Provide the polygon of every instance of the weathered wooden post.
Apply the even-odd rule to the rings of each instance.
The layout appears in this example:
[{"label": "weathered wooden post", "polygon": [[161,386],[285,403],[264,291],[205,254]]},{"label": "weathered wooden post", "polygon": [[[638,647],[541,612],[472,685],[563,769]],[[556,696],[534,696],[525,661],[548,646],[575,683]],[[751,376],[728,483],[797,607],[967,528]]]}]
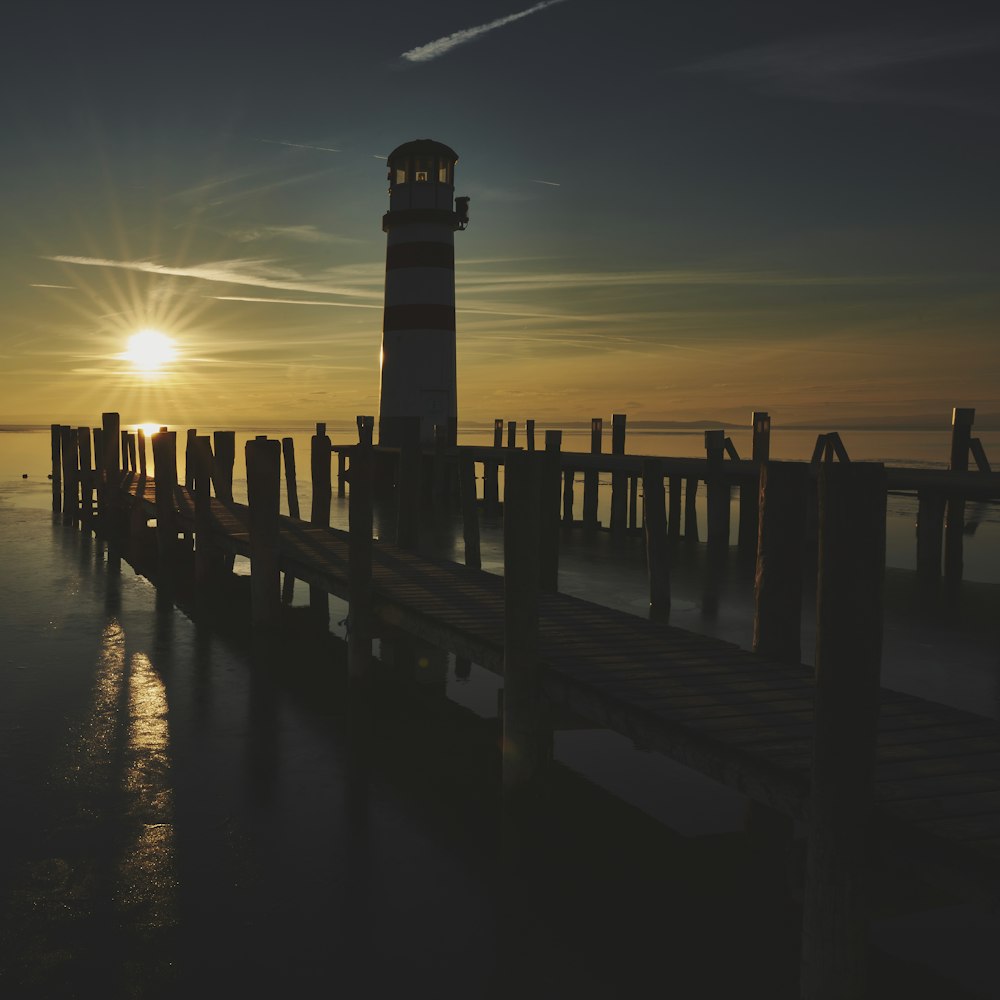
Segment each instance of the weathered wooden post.
[{"label": "weathered wooden post", "polygon": [[685,485],[685,506],[684,529],[684,541],[689,544],[695,544],[699,542],[696,500],[699,481],[697,477],[687,477]]},{"label": "weathered wooden post", "polygon": [[755,467],[755,476],[742,479],[739,485],[739,504],[738,549],[740,556],[748,559],[755,557],[759,528],[759,500],[760,464],[769,459],[770,417],[765,411],[754,411],[752,415],[752,453],[751,457]]},{"label": "weathered wooden post", "polygon": [[90,531],[93,513],[93,478],[90,429],[86,427],[80,427],[77,431],[77,441],[79,460],[81,491],[80,500],[81,522],[84,530]]},{"label": "weathered wooden post", "polygon": [[535,419],[529,419],[525,421],[526,439],[526,447],[528,451],[535,451]]},{"label": "weathered wooden post", "polygon": [[142,477],[147,475],[147,460],[146,437],[144,428],[140,426],[137,430],[137,442],[139,466],[139,473]]},{"label": "weathered wooden post", "polygon": [[780,661],[801,664],[801,632],[804,559],[809,468],[805,463],[785,462],[764,462],[760,472],[759,531],[755,580],[755,608],[753,634],[753,651]]},{"label": "weathered wooden post", "polygon": [[62,508],[61,441],[61,426],[53,423],[50,427],[51,439],[51,473],[52,495],[52,511],[57,514]]},{"label": "weathered wooden post", "polygon": [[111,540],[117,529],[117,516],[119,508],[120,462],[120,418],[118,413],[102,413],[102,472],[98,489],[100,526],[103,536]]},{"label": "weathered wooden post", "polygon": [[300,510],[297,489],[296,466],[295,462],[294,441],[292,437],[283,437],[281,441],[282,455],[284,462],[286,489],[286,499],[289,516],[297,520],[300,519]]},{"label": "weathered wooden post", "polygon": [[159,578],[167,582],[173,579],[176,570],[177,528],[175,490],[177,482],[176,432],[161,431],[152,436],[152,450],[155,469],[155,504]]},{"label": "weathered wooden post", "polygon": [[[319,527],[329,527],[332,499],[331,465],[332,443],[326,431],[326,422],[316,422],[316,432],[310,439],[310,468],[312,488],[312,496],[310,514],[310,524]],[[310,608],[320,624],[329,623],[329,596],[326,591],[310,584]]]},{"label": "weathered wooden post", "polygon": [[403,548],[414,548],[418,543],[421,505],[421,493],[420,478],[422,459],[422,451],[420,439],[421,417],[399,417],[401,442],[399,458],[397,493],[397,545]]},{"label": "weathered wooden post", "polygon": [[945,496],[936,490],[919,490],[918,501],[916,552],[917,574],[920,581],[926,586],[936,589],[940,581],[942,565],[942,539],[945,509]]},{"label": "weathered wooden post", "polygon": [[707,498],[707,538],[709,550],[713,555],[724,555],[728,549],[730,538],[730,488],[726,478],[724,465],[725,453],[725,430],[706,430],[705,435],[705,444],[708,468],[706,480]]},{"label": "weathered wooden post", "polygon": [[669,481],[669,506],[668,529],[668,541],[673,545],[680,541],[681,533],[682,487],[682,478],[678,475],[671,475]]},{"label": "weathered wooden post", "polygon": [[[948,496],[945,529],[944,573],[948,585],[954,585],[961,581],[963,573],[963,539],[965,516],[965,499],[960,495],[952,494]],[[958,472],[968,472],[969,460],[969,447],[975,412],[975,408],[953,408],[952,435],[949,469]]]},{"label": "weathered wooden post", "polygon": [[563,522],[564,528],[568,531],[572,528],[574,516],[574,500],[575,470],[568,468],[563,472]]},{"label": "weathered wooden post", "polygon": [[281,447],[279,441],[257,438],[245,444],[249,514],[249,538],[251,554],[251,597],[253,626],[260,629],[271,629],[279,623],[280,615],[279,526],[280,500],[280,467]]},{"label": "weathered wooden post", "polygon": [[184,484],[186,488],[190,490],[193,486],[194,480],[194,460],[193,447],[194,441],[197,436],[197,430],[193,428],[189,428],[186,433],[185,452],[185,461]]},{"label": "weathered wooden post", "polygon": [[131,432],[123,432],[125,436],[124,441],[124,446],[128,453],[129,467],[133,473],[137,473],[139,469],[137,457],[136,435]]},{"label": "weathered wooden post", "polygon": [[552,754],[551,731],[541,689],[538,620],[541,487],[542,473],[540,456],[524,452],[512,454],[507,461],[504,515],[504,660],[502,769],[504,798],[507,805],[516,807],[537,791]]},{"label": "weathered wooden post", "polygon": [[233,502],[233,473],[235,461],[235,431],[215,431],[213,436],[214,448],[213,475],[216,498],[224,502]]},{"label": "weathered wooden post", "polygon": [[373,630],[372,587],[373,468],[372,441],[374,417],[359,416],[357,420],[359,441],[351,453],[351,488],[349,494],[349,545],[348,560],[349,604],[348,667],[350,684],[354,687],[365,685],[370,677]]},{"label": "weathered wooden post", "polygon": [[344,498],[346,494],[347,471],[346,454],[343,450],[338,450],[337,456],[338,466],[337,476],[338,498]]},{"label": "weathered wooden post", "polygon": [[68,426],[60,426],[60,446],[62,466],[62,483],[63,489],[62,512],[62,520],[64,524],[74,524],[79,518],[78,497],[79,493],[78,450],[76,430]]},{"label": "weathered wooden post", "polygon": [[[496,459],[492,458],[484,461],[484,502],[485,512],[488,517],[496,517],[499,513],[499,467]],[[503,420],[498,418],[494,422],[494,430],[493,447],[496,451],[502,447],[503,429]]]},{"label": "weathered wooden post", "polygon": [[[620,538],[624,535],[627,528],[627,472],[614,470],[612,474],[612,488],[610,526],[613,536]],[[612,414],[612,455],[621,455],[625,454],[626,420],[626,414]]]},{"label": "weathered wooden post", "polygon": [[869,881],[872,869],[872,836],[873,782],[878,721],[882,632],[882,582],[884,577],[886,486],[884,466],[876,463],[830,463],[820,469],[820,525],[817,621],[815,723],[803,916],[801,996],[807,1000],[862,1000],[866,995]]},{"label": "weathered wooden post", "polygon": [[203,591],[213,583],[218,576],[221,560],[212,538],[211,494],[213,458],[210,437],[197,435],[191,443],[194,479],[195,527],[195,586]]},{"label": "weathered wooden post", "polygon": [[771,422],[769,414],[765,411],[754,411],[752,415],[752,461],[760,463],[768,461],[770,457],[770,438]]},{"label": "weathered wooden post", "polygon": [[633,531],[639,528],[638,498],[639,490],[639,476],[634,474],[629,474],[628,479],[628,529]]},{"label": "weathered wooden post", "polygon": [[512,420],[507,422],[507,443],[506,447],[513,450],[516,446],[516,434],[517,422]]},{"label": "weathered wooden post", "polygon": [[670,617],[671,599],[666,511],[662,464],[657,459],[644,459],[642,467],[646,553],[649,590],[649,616],[651,620],[666,622]]},{"label": "weathered wooden post", "polygon": [[458,463],[461,507],[462,511],[465,565],[477,569],[481,569],[481,550],[476,488],[475,463],[471,456],[460,452]]},{"label": "weathered wooden post", "polygon": [[540,491],[540,548],[539,555],[541,592],[556,593],[558,589],[560,502],[561,473],[560,460],[562,430],[545,430],[545,444]]},{"label": "weathered wooden post", "polygon": [[130,467],[129,463],[128,434],[127,430],[120,430],[120,442],[121,470],[123,473],[129,471]]},{"label": "weathered wooden post", "polygon": [[[599,469],[593,469],[584,471],[583,519],[584,529],[593,530],[598,527],[599,487]],[[602,450],[603,422],[602,418],[592,418],[591,425],[591,446],[590,451],[592,455],[600,454]]]}]

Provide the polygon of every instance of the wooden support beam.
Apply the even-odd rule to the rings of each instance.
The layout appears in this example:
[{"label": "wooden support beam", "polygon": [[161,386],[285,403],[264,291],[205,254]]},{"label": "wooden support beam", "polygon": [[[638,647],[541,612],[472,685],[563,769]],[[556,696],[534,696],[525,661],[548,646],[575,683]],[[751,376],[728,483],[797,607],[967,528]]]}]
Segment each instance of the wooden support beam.
[{"label": "wooden support beam", "polygon": [[[963,542],[965,515],[965,498],[950,496],[947,502],[945,532],[944,573],[946,582],[953,587],[961,581],[964,567]],[[954,408],[952,418],[952,437],[949,470],[963,472],[968,471],[971,433],[975,415],[975,408]]]},{"label": "wooden support beam", "polygon": [[[486,459],[484,463],[484,480],[483,499],[486,516],[493,518],[499,516],[499,465],[495,459]],[[503,441],[503,420],[498,418],[494,422],[493,449],[501,449]]]},{"label": "wooden support beam", "polygon": [[280,468],[281,446],[279,441],[257,438],[245,444],[249,515],[249,538],[251,554],[251,596],[253,625],[255,629],[267,630],[274,629],[280,621],[279,524],[280,504]]},{"label": "wooden support beam", "polygon": [[312,496],[310,518],[310,524],[325,527],[329,526],[332,498],[331,469],[331,457],[332,447],[331,442],[325,431],[325,424],[317,424],[317,433],[311,437],[310,464],[312,487]]},{"label": "wooden support beam", "polygon": [[708,466],[706,482],[707,494],[707,539],[709,550],[713,555],[724,555],[728,549],[730,538],[730,487],[725,477],[725,430],[707,430],[705,434],[705,444]]},{"label": "wooden support beam", "polygon": [[682,478],[678,475],[672,475],[669,480],[669,505],[668,528],[668,540],[671,544],[675,544],[680,540],[681,532],[682,488]]},{"label": "wooden support beam", "polygon": [[213,436],[214,448],[213,476],[216,498],[224,502],[233,502],[233,476],[235,461],[235,431],[215,431]]},{"label": "wooden support beam", "polygon": [[127,430],[120,430],[121,448],[121,466],[123,473],[133,469],[129,462],[131,455],[128,445],[129,434]]},{"label": "wooden support beam", "polygon": [[168,583],[173,580],[176,573],[177,541],[177,526],[175,490],[177,483],[176,431],[160,431],[152,436],[152,451],[155,470],[155,494],[156,532],[158,556],[158,580]]},{"label": "wooden support beam", "polygon": [[480,534],[476,489],[475,464],[473,458],[466,454],[460,454],[458,462],[461,507],[462,513],[465,564],[476,569],[481,569],[481,557]]},{"label": "wooden support beam", "polygon": [[806,521],[808,466],[802,463],[784,462],[764,462],[760,469],[760,522],[755,581],[755,608],[753,634],[753,651],[780,661],[801,664],[801,630]]},{"label": "wooden support beam", "polygon": [[872,831],[874,771],[879,704],[882,633],[882,582],[884,577],[886,486],[884,467],[876,463],[825,463],[820,473],[820,541],[817,611],[815,721],[803,918],[801,996],[807,1000],[862,1000],[866,997],[870,880],[873,852]]},{"label": "wooden support beam", "polygon": [[365,686],[370,679],[373,629],[372,586],[373,470],[372,440],[373,417],[358,417],[359,442],[351,451],[351,487],[349,495],[349,532],[348,571],[349,593],[348,669],[351,686],[356,688]]},{"label": "wooden support beam", "polygon": [[752,416],[752,461],[760,463],[768,461],[770,457],[770,442],[771,420],[767,411],[753,411]]},{"label": "wooden support beam", "polygon": [[516,432],[517,422],[512,420],[507,422],[507,443],[506,447],[513,450],[516,446]]},{"label": "wooden support beam", "polygon": [[[619,471],[612,471],[612,492],[611,501],[610,524],[612,535],[618,538],[623,537],[627,529],[627,473]],[[612,414],[612,454],[621,455],[625,453],[626,424],[626,414]]]},{"label": "wooden support beam", "polygon": [[137,430],[136,434],[138,455],[138,470],[140,475],[144,477],[147,475],[147,459],[146,436],[144,428],[140,426]]},{"label": "wooden support beam", "polygon": [[81,523],[84,530],[90,531],[93,514],[93,477],[91,447],[91,433],[88,427],[80,427],[77,431],[77,443],[79,459],[80,479],[80,503]]},{"label": "wooden support beam", "polygon": [[420,441],[420,417],[406,417],[400,419],[401,442],[397,478],[397,545],[403,548],[415,548],[418,542],[421,507],[420,477],[422,460],[422,451]]},{"label": "wooden support beam", "polygon": [[976,464],[978,471],[989,474],[992,470],[980,438],[970,438],[970,452]]},{"label": "wooden support beam", "polygon": [[563,474],[563,525],[568,530],[572,527],[574,516],[574,499],[575,471],[570,468],[566,468]]},{"label": "wooden support beam", "polygon": [[109,412],[102,414],[102,470],[98,487],[99,521],[101,533],[105,538],[111,539],[116,531],[120,497],[119,493],[120,475],[120,418],[118,413]]},{"label": "wooden support beam", "polygon": [[633,531],[639,529],[638,493],[639,475],[629,475],[628,480],[628,529]]},{"label": "wooden support beam", "polygon": [[526,439],[526,447],[528,451],[535,451],[535,419],[529,419],[525,421]]},{"label": "wooden support beam", "polygon": [[62,522],[67,525],[76,523],[79,519],[79,481],[77,431],[69,426],[60,426],[60,435],[63,497],[62,502]]},{"label": "wooden support beam", "polygon": [[286,499],[289,516],[297,520],[300,519],[300,509],[297,488],[296,468],[293,437],[283,437],[281,441],[282,455],[284,463],[286,490]]},{"label": "wooden support beam", "polygon": [[214,458],[209,435],[196,435],[191,444],[194,479],[195,527],[195,583],[200,596],[206,596],[219,577],[222,564],[221,555],[212,540],[213,521],[211,513],[212,486]]},{"label": "wooden support beam", "polygon": [[685,505],[684,528],[684,539],[687,544],[697,544],[699,540],[696,500],[699,481],[696,477],[687,477],[685,485]]},{"label": "wooden support beam", "polygon": [[[599,525],[598,515],[599,497],[599,472],[595,469],[584,471],[583,518],[584,526],[587,530],[595,530]],[[592,418],[591,427],[591,444],[590,451],[593,456],[602,453],[603,422],[602,418]]]},{"label": "wooden support beam", "polygon": [[62,445],[61,426],[53,423],[50,427],[51,443],[51,474],[52,496],[52,511],[56,513],[60,512],[62,508],[62,466],[61,451]]},{"label": "wooden support beam", "polygon": [[649,589],[649,616],[651,620],[667,622],[670,616],[671,600],[668,541],[664,483],[661,463],[655,459],[645,459],[642,474],[647,570]]},{"label": "wooden support beam", "polygon": [[194,478],[194,455],[193,451],[194,441],[197,436],[197,430],[193,428],[189,428],[186,433],[185,450],[185,460],[184,485],[189,489],[193,488]]},{"label": "wooden support beam", "polygon": [[552,739],[542,692],[538,655],[538,614],[540,567],[542,464],[538,455],[521,452],[512,454],[507,462],[504,516],[504,662],[502,772],[504,799],[507,807],[515,807],[535,797],[551,758]]},{"label": "wooden support beam", "polygon": [[540,515],[539,585],[542,592],[555,594],[558,590],[560,502],[561,479],[560,459],[562,430],[545,430],[545,447],[540,488]]},{"label": "wooden support beam", "polygon": [[337,455],[338,465],[337,479],[338,491],[338,498],[344,498],[346,494],[346,454],[343,450],[339,450]]},{"label": "wooden support beam", "polygon": [[497,449],[501,448],[503,445],[503,433],[504,423],[501,417],[494,420],[494,432],[493,447]]}]

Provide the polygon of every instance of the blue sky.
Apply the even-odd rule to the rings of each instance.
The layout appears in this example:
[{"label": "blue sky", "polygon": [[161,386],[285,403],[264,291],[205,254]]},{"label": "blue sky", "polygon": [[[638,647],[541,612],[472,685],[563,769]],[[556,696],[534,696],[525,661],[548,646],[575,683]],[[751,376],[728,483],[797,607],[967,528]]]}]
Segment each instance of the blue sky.
[{"label": "blue sky", "polygon": [[[997,413],[998,55],[1000,18],[987,4],[847,3],[825,11],[790,3],[609,4],[585,1],[392,3],[139,5],[40,3],[11,15],[3,46],[5,140],[0,333],[3,421],[85,420],[110,407],[135,420],[212,422],[331,419],[376,412],[384,252],[380,218],[387,205],[384,156],[403,140],[432,136],[459,151],[456,192],[471,196],[471,227],[456,236],[460,418],[529,417],[554,422],[624,411],[640,419],[744,419],[751,408],[769,409],[778,422],[943,415],[955,404]],[[178,361],[152,378],[120,357],[130,333],[151,326],[177,341]]]}]

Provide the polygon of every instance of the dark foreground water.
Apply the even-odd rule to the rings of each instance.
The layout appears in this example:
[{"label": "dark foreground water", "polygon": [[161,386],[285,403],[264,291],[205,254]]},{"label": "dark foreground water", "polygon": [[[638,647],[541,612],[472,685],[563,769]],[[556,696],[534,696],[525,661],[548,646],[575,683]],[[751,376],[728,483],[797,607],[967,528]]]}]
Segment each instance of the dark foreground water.
[{"label": "dark foreground water", "polygon": [[[740,797],[611,734],[571,728],[556,735],[557,767],[549,799],[529,836],[501,822],[495,719],[497,679],[474,667],[465,680],[451,658],[438,656],[370,716],[346,709],[342,646],[333,640],[269,649],[250,643],[243,628],[208,627],[163,601],[128,565],[110,568],[102,545],[50,520],[45,485],[8,481],[0,490],[0,797],[0,997],[162,997],[283,994],[380,997],[635,996],[672,991],[679,997],[796,996],[798,915],[793,861],[743,833]],[[1000,922],[992,915],[886,876],[873,929],[875,996],[950,997],[995,995],[991,954]],[[989,587],[973,586],[965,618],[921,620],[908,613],[907,578],[891,574],[885,683],[995,714],[997,651]],[[706,613],[703,577],[695,557],[677,567],[675,623],[748,642],[747,580],[734,564],[720,582],[720,612]],[[633,550],[611,547],[604,536],[564,560],[562,587],[592,597],[599,577],[604,600],[642,612],[642,573]],[[485,527],[486,549],[496,560],[497,527]]]}]

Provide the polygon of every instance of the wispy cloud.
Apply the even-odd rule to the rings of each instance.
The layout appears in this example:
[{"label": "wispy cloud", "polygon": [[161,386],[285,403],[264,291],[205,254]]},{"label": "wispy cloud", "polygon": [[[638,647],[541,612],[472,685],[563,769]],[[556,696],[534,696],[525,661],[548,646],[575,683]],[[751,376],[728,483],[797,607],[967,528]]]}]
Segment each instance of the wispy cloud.
[{"label": "wispy cloud", "polygon": [[342,152],[341,149],[310,144],[298,143],[282,140],[277,140],[262,138],[258,138],[258,142],[269,144],[281,145],[288,147],[338,153]]},{"label": "wispy cloud", "polygon": [[924,80],[919,73],[934,63],[942,65],[1000,48],[1000,25],[991,24],[974,31],[928,34],[853,33],[814,38],[799,38],[722,53],[679,68],[682,72],[714,74],[744,79],[761,90],[826,101],[951,106],[988,109],[987,97],[962,83],[958,73],[937,72]]},{"label": "wispy cloud", "polygon": [[562,185],[558,182],[554,182],[546,180],[536,179],[530,179],[530,182],[543,185],[555,187],[559,187]]},{"label": "wispy cloud", "polygon": [[251,242],[281,239],[309,244],[332,243],[359,243],[357,239],[324,232],[313,225],[263,225],[234,231],[231,235],[240,242]]},{"label": "wispy cloud", "polygon": [[[170,266],[147,260],[130,261],[67,255],[57,255],[44,258],[71,265],[120,269],[157,275],[184,277],[205,281],[320,294],[362,298],[381,299],[384,273],[381,265],[345,269],[311,278],[303,276],[295,269],[280,265],[270,259],[242,258],[209,262],[183,267]],[[341,282],[333,281],[339,275]]]},{"label": "wispy cloud", "polygon": [[379,304],[335,301],[329,300],[298,299],[267,297],[239,296],[230,296],[219,295],[210,297],[219,301],[227,301],[292,305],[373,309],[382,310],[383,306]]},{"label": "wispy cloud", "polygon": [[410,62],[425,62],[440,57],[456,47],[474,40],[492,31],[539,12],[565,0],[543,0],[529,8],[483,24],[458,31],[402,53],[401,58]]},{"label": "wispy cloud", "polygon": [[34,283],[30,283],[29,287],[38,288],[55,289],[76,290],[75,286],[71,286],[62,284]]}]

